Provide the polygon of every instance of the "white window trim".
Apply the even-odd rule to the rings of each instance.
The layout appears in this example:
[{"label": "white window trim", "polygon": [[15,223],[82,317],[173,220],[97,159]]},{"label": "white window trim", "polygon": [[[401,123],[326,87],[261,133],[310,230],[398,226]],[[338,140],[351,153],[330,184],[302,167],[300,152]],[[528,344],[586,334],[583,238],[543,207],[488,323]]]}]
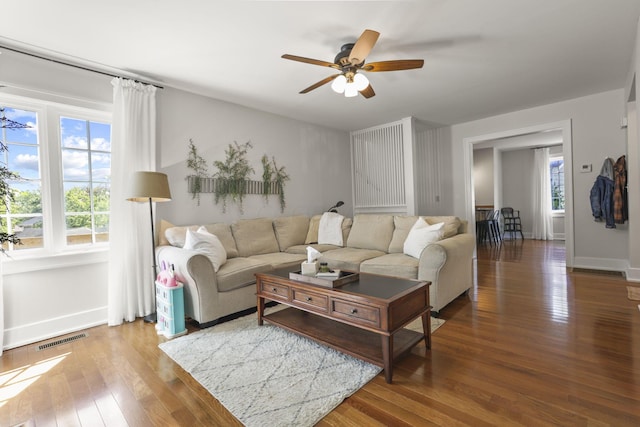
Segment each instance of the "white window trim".
[{"label": "white window trim", "polygon": [[76,117],[87,120],[112,123],[111,106],[100,105],[100,109],[93,109],[10,94],[0,93],[0,104],[36,112],[37,116],[37,129],[39,140],[40,169],[43,224],[43,248],[26,249],[13,251],[2,259],[5,274],[9,274],[97,262],[107,262],[109,243],[66,245],[66,227],[64,211],[64,199],[62,179],[62,159],[59,126],[61,117]]},{"label": "white window trim", "polygon": [[[553,210],[553,207],[551,211],[551,216],[554,217],[564,217],[565,209]],[[562,155],[550,155],[548,159],[549,163],[548,167],[550,167],[551,162],[555,161],[556,160],[563,160],[564,163],[564,156]]]}]

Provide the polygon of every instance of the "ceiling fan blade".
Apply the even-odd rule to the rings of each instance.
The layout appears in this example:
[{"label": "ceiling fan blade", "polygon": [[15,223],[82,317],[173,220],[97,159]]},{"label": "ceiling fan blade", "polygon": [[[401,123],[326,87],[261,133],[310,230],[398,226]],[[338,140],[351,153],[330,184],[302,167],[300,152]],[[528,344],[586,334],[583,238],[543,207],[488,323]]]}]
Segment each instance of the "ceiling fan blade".
[{"label": "ceiling fan blade", "polygon": [[329,67],[337,69],[341,69],[337,64],[319,60],[308,58],[293,55],[285,54],[281,56],[282,58],[300,62],[316,65]]},{"label": "ceiling fan blade", "polygon": [[359,92],[367,99],[372,97],[375,96],[375,93],[371,85],[369,85],[364,89]]},{"label": "ceiling fan blade", "polygon": [[335,74],[324,79],[306,88],[299,92],[300,94],[304,94],[309,92],[333,80],[339,76],[341,74]]},{"label": "ceiling fan blade", "polygon": [[349,58],[350,63],[353,65],[361,64],[369,54],[372,49],[377,41],[380,34],[375,31],[367,29],[362,34],[359,39],[355,43],[350,53]]},{"label": "ceiling fan blade", "polygon": [[425,60],[398,60],[375,62],[364,65],[361,69],[368,72],[381,72],[390,71],[405,70],[422,68]]}]

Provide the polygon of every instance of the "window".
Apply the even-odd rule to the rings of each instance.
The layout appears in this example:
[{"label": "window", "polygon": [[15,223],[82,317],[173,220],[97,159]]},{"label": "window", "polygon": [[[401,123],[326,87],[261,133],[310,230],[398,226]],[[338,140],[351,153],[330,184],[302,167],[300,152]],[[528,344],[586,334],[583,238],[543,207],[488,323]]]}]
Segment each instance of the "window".
[{"label": "window", "polygon": [[62,117],[60,121],[60,127],[62,151],[63,183],[65,204],[66,239],[68,245],[77,244],[103,242],[108,241],[109,213],[109,183],[111,158],[110,131],[110,125],[76,118]]},{"label": "window", "polygon": [[111,133],[110,114],[72,106],[17,97],[4,99],[4,95],[0,100],[0,106],[7,118],[29,126],[21,129],[2,129],[1,140],[6,143],[8,149],[0,160],[11,171],[19,173],[20,179],[9,182],[14,198],[7,199],[8,209],[0,206],[0,232],[16,233],[22,245],[5,244],[4,249],[19,254],[47,255],[108,243],[111,148]]},{"label": "window", "polygon": [[564,185],[564,161],[562,157],[554,157],[549,159],[550,163],[551,195],[551,204],[553,212],[563,212],[565,208]]},{"label": "window", "polygon": [[[3,153],[2,163],[12,172],[19,173],[21,180],[8,179],[8,183],[13,194],[13,202],[7,197],[7,206],[0,204],[2,211],[0,218],[1,224],[1,231],[10,234],[16,233],[23,244],[15,248],[42,248],[42,225],[41,180],[39,163],[40,153],[37,131],[37,116],[36,112],[4,106],[0,106],[2,110],[3,122],[1,138],[7,148]],[[10,250],[12,245],[5,243],[4,250]],[[14,126],[6,125],[10,120]]]}]

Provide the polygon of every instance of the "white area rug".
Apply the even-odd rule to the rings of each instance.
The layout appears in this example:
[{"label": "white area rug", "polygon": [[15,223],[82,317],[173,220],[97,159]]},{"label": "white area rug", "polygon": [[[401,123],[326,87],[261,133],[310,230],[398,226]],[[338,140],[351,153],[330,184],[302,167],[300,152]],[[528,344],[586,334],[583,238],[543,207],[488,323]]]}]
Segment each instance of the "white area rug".
[{"label": "white area rug", "polygon": [[[158,345],[163,351],[188,372],[246,426],[312,426],[380,372],[381,368],[344,354],[265,322],[263,326],[257,326],[257,315],[253,314],[175,339]],[[439,319],[432,319],[432,330],[444,322]],[[413,322],[408,326],[421,328],[421,323]],[[278,306],[266,311],[277,310],[287,307]]]}]

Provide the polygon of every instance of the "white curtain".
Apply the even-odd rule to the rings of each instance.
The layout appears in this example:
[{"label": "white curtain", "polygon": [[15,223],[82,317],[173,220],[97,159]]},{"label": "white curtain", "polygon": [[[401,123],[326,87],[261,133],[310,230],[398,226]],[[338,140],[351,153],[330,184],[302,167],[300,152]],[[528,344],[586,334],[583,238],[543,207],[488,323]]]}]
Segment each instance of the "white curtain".
[{"label": "white curtain", "polygon": [[149,204],[126,201],[132,174],[137,171],[155,171],[155,134],[156,120],[155,87],[115,77],[112,81],[114,98],[112,129],[111,186],[110,201],[110,249],[108,273],[108,325],[116,325],[155,312],[154,301],[153,262],[151,244],[151,229]]},{"label": "white curtain", "polygon": [[533,203],[533,239],[544,240],[553,240],[553,235],[551,209],[551,190],[549,160],[549,147],[535,149],[534,164],[534,180]]}]

